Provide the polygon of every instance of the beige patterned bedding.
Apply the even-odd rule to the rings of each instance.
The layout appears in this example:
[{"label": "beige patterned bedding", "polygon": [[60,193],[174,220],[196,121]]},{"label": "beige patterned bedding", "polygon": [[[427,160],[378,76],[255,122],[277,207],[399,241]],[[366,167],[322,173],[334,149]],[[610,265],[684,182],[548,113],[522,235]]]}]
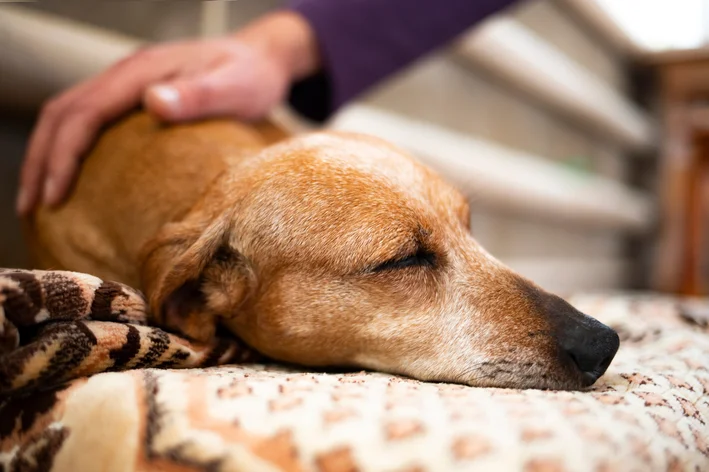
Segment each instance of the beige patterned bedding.
[{"label": "beige patterned bedding", "polygon": [[[215,346],[196,346],[149,326],[139,293],[80,274],[20,273],[24,285],[0,272],[0,301],[3,330],[0,334],[0,392],[0,470],[111,471],[154,470],[258,471],[263,470],[366,471],[438,471],[457,470],[553,472],[560,471],[709,471],[709,336],[706,325],[707,303],[647,295],[576,296],[569,300],[579,308],[616,328],[622,336],[621,349],[606,375],[588,392],[480,389],[460,385],[426,383],[378,373],[316,373],[282,366],[247,363],[176,370],[211,363],[248,361],[249,350],[227,339]],[[53,284],[65,277],[78,287],[84,302],[47,303],[60,291]],[[124,372],[107,372],[56,385],[67,378],[124,368],[138,368]],[[34,318],[28,318],[27,300],[34,300]],[[35,346],[32,357],[17,354],[28,346]],[[35,292],[18,303],[18,293],[26,295],[33,285]],[[8,315],[8,298],[13,300],[14,315]],[[116,295],[106,298],[108,284]],[[82,310],[65,309],[80,303]]]}]

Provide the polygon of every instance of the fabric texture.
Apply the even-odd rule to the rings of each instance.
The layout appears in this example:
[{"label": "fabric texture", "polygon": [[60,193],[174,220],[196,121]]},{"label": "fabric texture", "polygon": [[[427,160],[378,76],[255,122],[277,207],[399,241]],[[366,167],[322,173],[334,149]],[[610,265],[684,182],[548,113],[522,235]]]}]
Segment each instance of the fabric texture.
[{"label": "fabric texture", "polygon": [[256,354],[232,338],[224,338],[208,345],[193,343],[155,327],[147,326],[149,320],[146,301],[139,291],[118,283],[104,281],[86,274],[58,271],[31,271],[0,269],[0,396],[21,393],[40,388],[52,387],[65,381],[100,372],[142,368],[177,368],[200,367],[258,358]]},{"label": "fabric texture", "polygon": [[290,0],[288,8],[304,16],[315,32],[323,62],[323,72],[294,84],[288,101],[299,113],[312,120],[322,122],[343,105],[388,76],[407,66],[419,58],[448,43],[467,29],[491,15],[513,4],[515,0]]},{"label": "fabric texture", "polygon": [[[277,471],[422,471],[461,470],[547,472],[709,471],[709,363],[708,302],[647,295],[590,295],[569,297],[570,303],[615,328],[621,336],[621,348],[608,372],[588,391],[576,392],[474,388],[461,385],[428,383],[380,373],[355,372],[343,373],[309,372],[272,364],[254,363],[251,351],[230,339],[208,346],[195,345],[150,326],[142,294],[130,288],[74,272],[0,271],[0,314],[2,322],[0,364],[0,471],[127,471],[142,470]],[[202,367],[227,362],[242,364]]]}]

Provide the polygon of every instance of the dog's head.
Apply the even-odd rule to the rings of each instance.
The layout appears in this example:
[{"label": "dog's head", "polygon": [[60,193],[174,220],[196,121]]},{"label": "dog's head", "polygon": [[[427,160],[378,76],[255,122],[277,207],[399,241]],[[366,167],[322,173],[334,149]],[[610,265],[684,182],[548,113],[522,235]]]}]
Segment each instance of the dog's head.
[{"label": "dog's head", "polygon": [[423,380],[453,381],[479,386],[575,389],[589,385],[604,373],[619,347],[617,333],[511,271],[480,247],[469,232],[469,208],[462,194],[400,150],[374,138],[359,135],[318,133],[293,139],[271,147],[225,174],[184,221],[170,225],[146,249],[143,268],[144,284],[159,322],[199,340],[213,336],[215,322],[221,322],[264,355],[283,361],[316,366],[355,366],[408,375]]}]

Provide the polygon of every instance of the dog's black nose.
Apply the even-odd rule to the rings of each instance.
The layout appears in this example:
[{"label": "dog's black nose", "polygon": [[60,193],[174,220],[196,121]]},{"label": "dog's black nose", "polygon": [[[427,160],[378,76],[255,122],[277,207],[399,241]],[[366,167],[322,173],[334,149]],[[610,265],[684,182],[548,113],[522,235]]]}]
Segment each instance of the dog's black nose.
[{"label": "dog's black nose", "polygon": [[560,346],[582,373],[587,386],[591,385],[605,373],[618,350],[620,341],[617,333],[609,327],[590,317],[583,315],[580,319],[575,317],[562,325],[559,335]]},{"label": "dog's black nose", "polygon": [[559,360],[573,377],[572,383],[576,384],[580,378],[582,386],[590,386],[604,374],[613,360],[618,350],[620,342],[619,336],[614,330],[595,319],[582,313],[559,297],[545,292],[529,285],[521,284],[529,299],[549,323],[554,337]]}]

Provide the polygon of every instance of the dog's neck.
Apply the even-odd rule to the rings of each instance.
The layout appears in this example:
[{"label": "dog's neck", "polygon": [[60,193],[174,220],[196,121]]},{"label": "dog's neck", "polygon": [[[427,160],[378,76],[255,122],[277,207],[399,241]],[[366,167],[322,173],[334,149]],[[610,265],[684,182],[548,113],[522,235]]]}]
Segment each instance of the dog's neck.
[{"label": "dog's neck", "polygon": [[[127,117],[104,134],[86,159],[83,171],[70,199],[74,200],[73,213],[78,205],[87,207],[76,220],[77,225],[86,226],[87,231],[101,231],[94,239],[100,241],[113,241],[114,248],[95,248],[94,252],[102,254],[100,264],[111,269],[99,275],[135,286],[141,286],[139,272],[141,252],[147,242],[154,238],[166,224],[182,221],[202,198],[209,187],[222,173],[267,146],[288,136],[271,122],[252,124],[220,120],[166,127],[144,112]],[[103,208],[100,212],[95,211],[97,203]]]}]

